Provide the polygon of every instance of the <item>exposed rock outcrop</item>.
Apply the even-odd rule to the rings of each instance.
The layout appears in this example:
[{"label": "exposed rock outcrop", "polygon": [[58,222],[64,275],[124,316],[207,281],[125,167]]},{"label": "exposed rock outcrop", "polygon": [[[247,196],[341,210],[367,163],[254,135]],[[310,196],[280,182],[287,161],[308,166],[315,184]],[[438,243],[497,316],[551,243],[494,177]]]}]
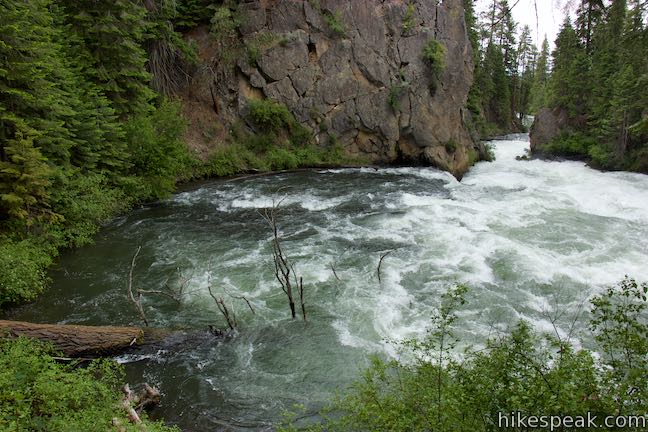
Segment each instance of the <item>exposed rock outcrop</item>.
[{"label": "exposed rock outcrop", "polygon": [[542,154],[545,146],[560,135],[571,130],[569,117],[565,111],[560,109],[556,109],[552,110],[547,108],[541,108],[538,112],[530,129],[530,148],[532,153]]},{"label": "exposed rock outcrop", "polygon": [[[470,115],[464,107],[473,78],[472,50],[467,34],[462,1],[396,0],[258,0],[239,3],[240,25],[238,29],[243,54],[254,48],[254,57],[239,54],[233,64],[225,63],[215,41],[201,29],[188,36],[197,40],[205,67],[185,96],[185,110],[191,118],[201,111],[206,118],[198,121],[230,125],[245,117],[249,99],[267,97],[285,104],[300,122],[312,130],[317,143],[324,145],[333,141],[340,143],[349,154],[364,155],[375,163],[427,163],[451,172],[460,178],[484,150],[469,132]],[[437,77],[422,55],[424,46],[431,40],[437,40],[446,48],[445,66]],[[222,136],[229,128],[222,128]]]}]

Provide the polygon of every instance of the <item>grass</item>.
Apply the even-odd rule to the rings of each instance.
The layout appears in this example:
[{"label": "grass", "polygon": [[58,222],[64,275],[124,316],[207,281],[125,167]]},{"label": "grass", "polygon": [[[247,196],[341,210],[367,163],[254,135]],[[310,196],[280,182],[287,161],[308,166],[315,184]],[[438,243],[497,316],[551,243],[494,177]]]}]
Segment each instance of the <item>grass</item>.
[{"label": "grass", "polygon": [[341,12],[338,10],[333,13],[327,12],[323,12],[323,17],[329,28],[336,34],[340,36],[345,36],[346,32],[343,24]]}]

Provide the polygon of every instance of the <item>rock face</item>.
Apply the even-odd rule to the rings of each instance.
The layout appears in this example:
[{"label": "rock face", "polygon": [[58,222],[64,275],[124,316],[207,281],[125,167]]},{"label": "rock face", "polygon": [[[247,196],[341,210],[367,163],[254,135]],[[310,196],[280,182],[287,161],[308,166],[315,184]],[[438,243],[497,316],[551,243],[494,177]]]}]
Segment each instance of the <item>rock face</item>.
[{"label": "rock face", "polygon": [[570,120],[566,112],[561,110],[551,110],[547,108],[541,108],[535,117],[530,130],[530,148],[532,153],[537,153],[542,154],[545,146],[560,135],[570,129]]},{"label": "rock face", "polygon": [[[221,122],[230,123],[245,117],[248,101],[253,98],[271,98],[286,105],[299,122],[313,130],[317,144],[324,145],[333,141],[342,145],[348,153],[365,156],[376,163],[425,163],[449,171],[460,177],[483,151],[469,131],[471,121],[465,105],[473,77],[472,51],[465,24],[462,0],[353,0],[259,0],[239,3],[241,22],[238,30],[241,41],[250,53],[250,46],[256,50],[253,61],[246,55],[237,57],[234,67],[219,69],[218,62],[212,60],[211,77],[199,81],[185,98],[189,112],[201,105],[214,108]],[[424,46],[431,40],[438,40],[446,49],[445,68],[436,76],[422,55]],[[209,63],[209,56],[218,50],[207,36],[196,33],[203,61]]]}]

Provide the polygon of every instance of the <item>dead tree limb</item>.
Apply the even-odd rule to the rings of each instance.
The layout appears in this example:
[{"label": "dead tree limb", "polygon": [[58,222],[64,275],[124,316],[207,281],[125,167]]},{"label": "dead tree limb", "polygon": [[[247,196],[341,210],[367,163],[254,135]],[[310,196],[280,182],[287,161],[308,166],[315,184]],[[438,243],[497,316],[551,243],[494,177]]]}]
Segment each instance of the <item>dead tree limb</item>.
[{"label": "dead tree limb", "polygon": [[293,283],[291,280],[291,275],[294,280],[294,285],[298,290],[301,301],[303,318],[306,319],[305,304],[304,300],[303,283],[301,278],[298,279],[294,267],[283,250],[277,222],[277,213],[283,199],[277,204],[273,201],[271,208],[266,208],[261,215],[269,225],[273,233],[272,246],[272,250],[275,272],[275,277],[280,284],[283,291],[287,295],[292,318],[296,319],[296,310],[293,289]]},{"label": "dead tree limb", "polygon": [[245,301],[248,307],[253,314],[255,314],[255,311],[249,300],[244,296],[239,296],[232,294],[226,289],[224,289],[225,293],[229,296],[235,299],[241,300]]},{"label": "dead tree limb", "polygon": [[341,280],[338,275],[335,268],[333,263],[330,263],[330,267],[334,276],[335,277],[337,281],[341,281]]},{"label": "dead tree limb", "polygon": [[[139,245],[132,259],[128,277],[128,286],[127,291],[129,300],[133,303],[139,315],[147,328],[149,323],[145,313],[142,301],[144,294],[156,295],[160,295],[171,299],[181,305],[181,300],[182,292],[191,278],[188,279],[182,283],[180,292],[176,294],[171,292],[167,292],[159,290],[153,290],[133,289],[133,279],[136,262],[138,256],[141,251],[142,247]],[[165,286],[169,286],[165,282]]]},{"label": "dead tree limb", "polygon": [[222,297],[216,296],[213,291],[210,276],[208,284],[208,291],[210,295],[215,302],[219,311],[223,316],[225,318],[229,328],[234,331],[237,325],[235,314],[229,309],[227,305],[224,301]]},{"label": "dead tree limb", "polygon": [[379,283],[383,282],[381,280],[381,268],[384,258],[386,257],[394,251],[393,249],[383,253],[380,257],[379,262],[377,268],[377,274],[379,282]]},{"label": "dead tree limb", "polygon": [[134,270],[136,263],[137,258],[142,248],[139,245],[132,259],[128,277],[128,296],[130,300],[135,306],[140,317],[144,322],[147,328],[149,324],[147,319],[143,308],[141,302],[142,298],[142,294],[138,291],[136,298],[133,291],[133,276]]},{"label": "dead tree limb", "polygon": [[301,307],[302,315],[304,321],[307,321],[304,296],[303,282],[303,278],[301,276],[299,279],[299,291]]}]

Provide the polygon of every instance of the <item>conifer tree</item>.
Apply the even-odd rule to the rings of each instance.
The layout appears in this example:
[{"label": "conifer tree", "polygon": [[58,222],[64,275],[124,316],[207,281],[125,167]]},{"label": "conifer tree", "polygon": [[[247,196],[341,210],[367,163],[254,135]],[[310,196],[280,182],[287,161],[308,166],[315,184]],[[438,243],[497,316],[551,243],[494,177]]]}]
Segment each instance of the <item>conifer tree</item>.
[{"label": "conifer tree", "polygon": [[142,46],[146,30],[146,9],[138,2],[131,0],[98,1],[90,0],[62,0],[72,29],[84,43],[85,51],[78,53],[85,58],[83,74],[96,84],[109,99],[119,118],[123,119],[131,115],[150,110],[154,93],[149,86],[150,76],[145,67],[147,60],[146,52]]},{"label": "conifer tree", "polygon": [[4,146],[5,160],[0,161],[0,208],[10,217],[24,224],[28,227],[39,221],[47,214],[48,200],[47,188],[49,184],[50,170],[39,150],[34,147],[33,137],[19,129],[16,133],[14,138],[7,141]]},{"label": "conifer tree", "polygon": [[533,82],[531,90],[530,101],[530,112],[535,113],[542,107],[547,106],[547,85],[549,77],[549,45],[546,35],[543,41],[541,50],[539,54],[534,72]]}]

